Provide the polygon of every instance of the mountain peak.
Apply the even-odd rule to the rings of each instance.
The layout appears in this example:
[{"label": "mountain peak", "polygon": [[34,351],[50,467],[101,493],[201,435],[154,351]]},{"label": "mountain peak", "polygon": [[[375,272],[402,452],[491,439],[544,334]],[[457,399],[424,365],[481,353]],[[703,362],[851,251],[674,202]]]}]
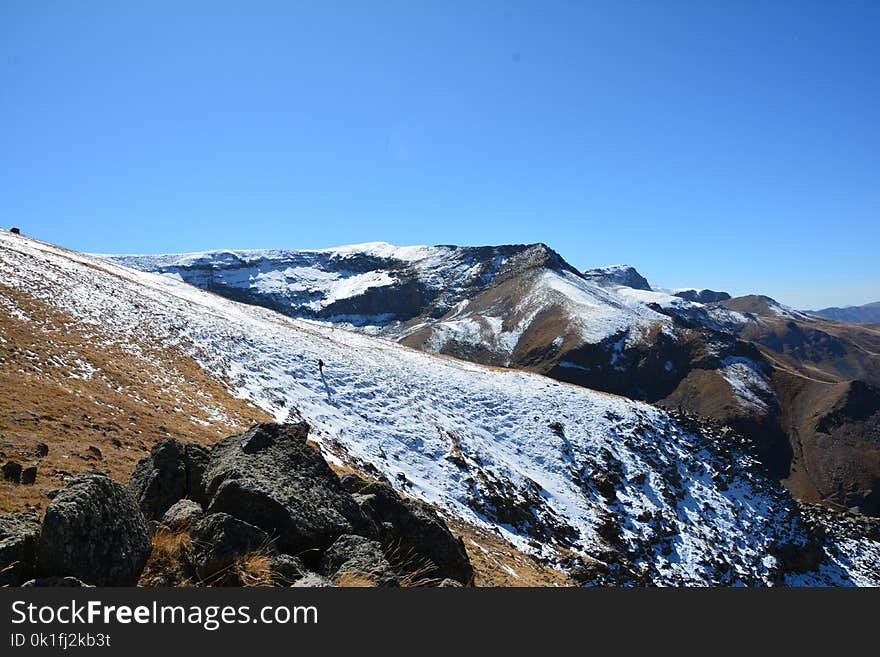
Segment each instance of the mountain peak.
[{"label": "mountain peak", "polygon": [[634,267],[624,264],[615,264],[586,270],[581,274],[587,279],[601,285],[621,285],[637,289],[649,291],[652,289],[649,283]]}]

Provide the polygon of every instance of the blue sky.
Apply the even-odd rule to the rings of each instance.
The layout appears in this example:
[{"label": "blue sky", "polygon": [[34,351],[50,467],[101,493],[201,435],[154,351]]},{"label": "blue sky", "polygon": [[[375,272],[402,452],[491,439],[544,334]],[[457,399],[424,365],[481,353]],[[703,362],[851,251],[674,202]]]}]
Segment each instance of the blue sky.
[{"label": "blue sky", "polygon": [[628,261],[659,285],[702,286],[742,293],[759,291],[801,308],[880,301],[880,39],[880,2],[752,2],[263,2],[50,2],[3,0],[0,11],[0,223],[75,249],[102,252],[160,252],[267,247],[311,248],[363,241],[476,244],[546,242],[579,268]]}]

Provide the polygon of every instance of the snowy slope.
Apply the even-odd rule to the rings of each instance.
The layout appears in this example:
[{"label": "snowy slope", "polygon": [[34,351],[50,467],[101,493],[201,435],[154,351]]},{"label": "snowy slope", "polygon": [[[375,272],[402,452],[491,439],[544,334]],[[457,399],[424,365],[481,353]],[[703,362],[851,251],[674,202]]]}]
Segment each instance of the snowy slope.
[{"label": "snowy slope", "polygon": [[[773,555],[781,545],[805,543],[811,540],[790,499],[767,482],[754,462],[734,441],[679,422],[654,407],[560,383],[533,374],[497,370],[425,354],[385,341],[315,322],[291,319],[266,309],[235,303],[170,277],[142,272],[0,231],[0,283],[54,304],[95,329],[95,335],[123,346],[144,339],[184,351],[235,392],[283,419],[295,409],[314,425],[314,435],[328,455],[377,470],[405,492],[436,504],[458,517],[498,531],[512,543],[560,562],[559,549],[604,559],[619,580],[663,584],[766,584],[779,578],[779,565]],[[855,546],[826,545],[829,558],[819,571],[799,575],[798,584],[880,583],[878,543],[864,540]],[[316,367],[318,358],[327,363],[322,377]]]},{"label": "snowy slope", "polygon": [[[369,243],[316,251],[300,250],[219,251],[176,255],[118,255],[102,257],[140,270],[166,274],[233,299],[266,306],[293,317],[321,320],[398,340],[422,333],[422,349],[437,353],[455,353],[459,349],[488,349],[498,364],[509,364],[522,336],[532,327],[537,317],[551,308],[567,319],[572,340],[592,345],[626,333],[633,341],[657,323],[669,323],[669,318],[606,287],[607,281],[602,277],[592,280],[575,270],[543,245],[515,245],[492,247],[411,246],[399,247],[384,243]],[[625,279],[629,267],[602,268],[615,281]],[[501,296],[496,292],[511,280],[516,284]]]}]

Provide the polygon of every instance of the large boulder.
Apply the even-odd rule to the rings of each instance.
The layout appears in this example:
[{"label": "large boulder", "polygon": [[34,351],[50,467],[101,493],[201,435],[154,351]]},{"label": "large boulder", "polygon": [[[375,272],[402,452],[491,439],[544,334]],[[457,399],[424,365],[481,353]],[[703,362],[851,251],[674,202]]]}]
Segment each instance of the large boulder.
[{"label": "large boulder", "polygon": [[37,472],[37,467],[32,465],[22,469],[20,479],[20,484],[30,485],[34,484],[36,480]]},{"label": "large boulder", "polygon": [[209,454],[209,449],[196,444],[183,444],[175,439],[169,438],[157,442],[153,447],[149,456],[139,461],[129,481],[129,488],[148,520],[160,520],[170,507],[183,498],[190,498],[203,506],[206,501],[202,480]]},{"label": "large boulder", "polygon": [[364,586],[388,586],[393,587],[399,585],[396,574],[384,554],[381,544],[376,541],[357,535],[341,535],[327,550],[322,557],[321,564],[321,569],[324,575],[338,577],[348,575],[354,581],[362,582]]},{"label": "large boulder", "polygon": [[20,464],[14,461],[9,461],[2,466],[3,478],[10,481],[19,482],[21,477],[22,467]]},{"label": "large boulder", "polygon": [[64,487],[47,507],[39,540],[37,555],[37,572],[40,577],[71,576],[90,584],[102,586],[130,586],[136,583],[151,551],[151,544],[146,522],[137,504],[124,487],[103,475],[93,475],[75,480]]},{"label": "large boulder", "polygon": [[430,506],[417,500],[403,499],[388,485],[383,483],[372,483],[361,488],[361,492],[354,496],[363,511],[375,524],[397,573],[420,574],[427,578],[445,579],[450,578],[465,584],[473,583],[473,569],[462,541],[452,534],[445,522]]},{"label": "large boulder", "polygon": [[145,517],[149,520],[159,520],[174,503],[186,496],[187,485],[186,470],[183,456],[185,450],[179,441],[169,438],[157,442],[152,448],[149,456],[139,461],[129,481],[129,489],[139,505]]},{"label": "large boulder", "polygon": [[18,586],[33,577],[34,567],[38,542],[40,533],[40,521],[37,513],[25,512],[0,515],[0,587],[11,586]]},{"label": "large boulder", "polygon": [[232,573],[227,572],[238,558],[258,551],[269,552],[274,551],[269,536],[262,530],[248,523],[224,513],[215,513],[205,517],[196,524],[191,531],[192,547],[191,561],[197,575],[202,580],[217,580],[217,583],[237,584]]},{"label": "large boulder", "polygon": [[341,535],[355,533],[373,535],[372,528],[350,494],[342,488],[339,480],[319,452],[306,444],[308,425],[303,422],[296,424],[261,423],[242,434],[229,437],[217,443],[212,450],[204,478],[209,513],[225,512],[260,528],[275,537],[280,551],[293,554],[326,549]]},{"label": "large boulder", "polygon": [[186,491],[187,497],[197,502],[203,506],[207,504],[207,498],[205,492],[203,478],[210,456],[210,449],[194,443],[186,443],[184,447],[183,457],[186,474]]}]

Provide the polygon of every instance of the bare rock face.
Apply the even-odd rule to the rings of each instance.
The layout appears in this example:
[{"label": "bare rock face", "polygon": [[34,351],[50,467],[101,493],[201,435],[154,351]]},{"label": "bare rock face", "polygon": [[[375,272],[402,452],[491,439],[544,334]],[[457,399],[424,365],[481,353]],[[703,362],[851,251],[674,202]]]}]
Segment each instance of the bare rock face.
[{"label": "bare rock face", "polygon": [[47,507],[37,550],[37,572],[40,577],[71,576],[90,584],[101,586],[132,586],[136,583],[151,551],[151,544],[146,522],[136,502],[123,486],[102,475],[94,475],[75,480],[63,488]]},{"label": "bare rock face", "polygon": [[40,522],[37,514],[29,512],[20,512],[0,515],[0,587],[9,586],[17,586],[30,579],[33,575],[37,546],[40,533]]},{"label": "bare rock face", "polygon": [[266,423],[257,425],[244,433],[226,438],[214,446],[204,477],[206,492],[210,500],[207,509],[208,514],[223,512],[260,528],[275,537],[279,550],[292,554],[314,549],[327,549],[340,535],[355,533],[370,535],[373,529],[351,496],[343,489],[337,476],[330,468],[319,452],[306,444],[308,425],[304,423],[282,425]]}]

